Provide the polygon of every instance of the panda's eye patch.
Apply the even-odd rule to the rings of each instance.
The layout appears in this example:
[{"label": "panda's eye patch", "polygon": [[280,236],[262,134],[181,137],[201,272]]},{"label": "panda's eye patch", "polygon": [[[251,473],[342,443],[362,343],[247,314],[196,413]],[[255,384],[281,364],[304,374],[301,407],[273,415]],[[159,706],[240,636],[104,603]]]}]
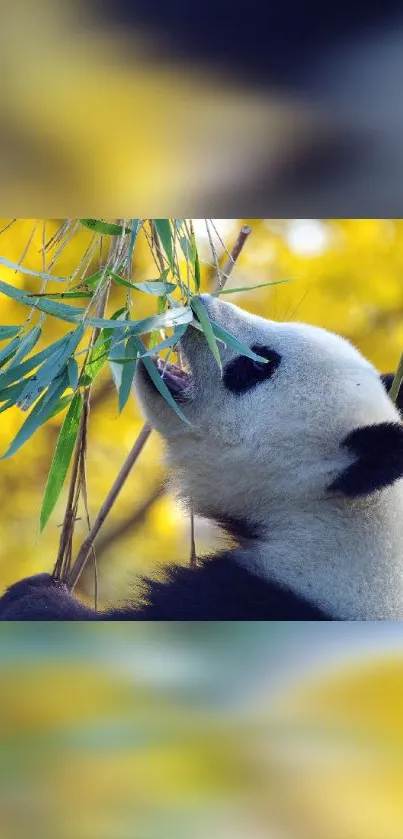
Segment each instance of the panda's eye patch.
[{"label": "panda's eye patch", "polygon": [[255,387],[264,381],[271,378],[281,362],[281,356],[275,351],[267,347],[259,345],[253,345],[251,348],[255,353],[267,359],[267,363],[257,361],[245,356],[239,356],[227,364],[224,370],[223,379],[223,383],[228,390],[235,394],[242,394]]}]

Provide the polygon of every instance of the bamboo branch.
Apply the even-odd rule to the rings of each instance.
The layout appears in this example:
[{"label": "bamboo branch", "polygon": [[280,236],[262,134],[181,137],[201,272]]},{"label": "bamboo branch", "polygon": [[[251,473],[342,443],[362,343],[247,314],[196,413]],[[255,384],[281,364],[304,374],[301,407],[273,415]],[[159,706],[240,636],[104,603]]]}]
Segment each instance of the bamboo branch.
[{"label": "bamboo branch", "polygon": [[148,513],[157,501],[161,499],[166,492],[166,484],[163,482],[155,487],[141,505],[136,510],[116,524],[100,537],[96,543],[97,562],[100,558],[112,545],[112,544],[137,530],[144,522]]},{"label": "bamboo branch", "polygon": [[248,238],[252,231],[250,227],[245,224],[241,229],[235,243],[222,268],[220,268],[213,280],[212,286],[214,291],[220,289],[224,288],[227,281],[242,250]]},{"label": "bamboo branch", "polygon": [[138,458],[151,432],[151,427],[147,422],[140,432],[128,457],[124,463],[107,497],[102,505],[97,517],[88,535],[84,541],[79,551],[76,559],[67,579],[67,584],[70,590],[74,588],[88,558],[92,551],[95,539],[99,531],[116,500],[131,470]]}]

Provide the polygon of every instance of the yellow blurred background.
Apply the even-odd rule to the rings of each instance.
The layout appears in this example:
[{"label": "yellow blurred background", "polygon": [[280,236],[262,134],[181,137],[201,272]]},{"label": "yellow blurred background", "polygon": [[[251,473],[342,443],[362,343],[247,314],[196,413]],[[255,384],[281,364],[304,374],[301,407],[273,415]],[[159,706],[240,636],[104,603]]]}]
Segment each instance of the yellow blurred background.
[{"label": "yellow blurred background", "polygon": [[50,633],[47,623],[3,625],[0,635],[1,690],[0,695],[0,837],[6,839],[111,839],[188,839],[264,839],[401,839],[403,822],[402,764],[403,634],[401,624],[227,623],[151,623],[105,625],[56,624]]}]

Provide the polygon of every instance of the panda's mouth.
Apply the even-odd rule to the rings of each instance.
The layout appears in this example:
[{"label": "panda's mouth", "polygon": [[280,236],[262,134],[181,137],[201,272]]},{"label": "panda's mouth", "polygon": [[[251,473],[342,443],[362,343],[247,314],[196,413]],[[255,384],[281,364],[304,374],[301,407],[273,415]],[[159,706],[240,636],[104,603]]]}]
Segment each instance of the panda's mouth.
[{"label": "panda's mouth", "polygon": [[181,396],[183,397],[190,394],[192,383],[192,374],[189,370],[185,370],[174,364],[166,361],[158,357],[154,361],[157,370],[170,392],[174,396]]}]

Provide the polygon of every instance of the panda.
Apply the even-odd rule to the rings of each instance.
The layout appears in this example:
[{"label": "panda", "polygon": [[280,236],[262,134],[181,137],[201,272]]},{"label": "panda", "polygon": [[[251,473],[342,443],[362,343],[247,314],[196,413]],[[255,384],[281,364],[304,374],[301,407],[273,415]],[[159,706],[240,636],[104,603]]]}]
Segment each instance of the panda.
[{"label": "panda", "polygon": [[134,621],[141,620],[243,620],[320,621],[398,620],[403,617],[403,430],[399,412],[386,393],[393,376],[383,377],[347,340],[318,327],[295,322],[281,323],[255,316],[211,295],[199,296],[210,317],[266,361],[256,361],[220,343],[221,371],[199,329],[188,328],[180,342],[187,372],[172,364],[156,366],[189,423],[182,421],[162,397],[140,361],[134,383],[145,416],[165,440],[168,460],[178,492],[196,514],[220,524],[234,538],[236,547],[199,560],[195,567],[173,567],[162,581],[145,580],[141,601],[97,613],[70,594],[64,584],[45,573],[14,583],[0,599],[0,620]]}]

